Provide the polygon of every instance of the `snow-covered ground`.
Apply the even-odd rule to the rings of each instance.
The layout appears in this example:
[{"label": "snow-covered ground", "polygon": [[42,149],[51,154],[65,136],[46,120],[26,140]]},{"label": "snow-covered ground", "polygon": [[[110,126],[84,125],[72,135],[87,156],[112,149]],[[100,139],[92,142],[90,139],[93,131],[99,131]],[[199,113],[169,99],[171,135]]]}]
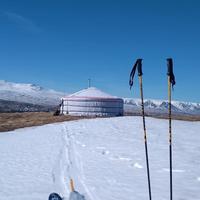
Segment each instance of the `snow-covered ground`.
[{"label": "snow-covered ground", "polygon": [[[0,199],[13,200],[42,200],[47,199],[50,192],[58,192],[67,199],[69,193],[69,179],[73,177],[75,184],[75,188],[79,191],[84,194],[87,200],[147,200],[148,196],[145,161],[143,137],[142,125],[142,121],[140,117],[120,117],[116,118],[94,119],[52,124],[39,127],[26,128],[0,134]],[[174,199],[179,200],[200,200],[200,137],[199,133],[200,127],[200,122],[195,122],[173,121],[173,161]],[[159,119],[147,118],[147,130],[152,186],[153,199],[158,200],[169,200],[168,139],[168,121]]]}]

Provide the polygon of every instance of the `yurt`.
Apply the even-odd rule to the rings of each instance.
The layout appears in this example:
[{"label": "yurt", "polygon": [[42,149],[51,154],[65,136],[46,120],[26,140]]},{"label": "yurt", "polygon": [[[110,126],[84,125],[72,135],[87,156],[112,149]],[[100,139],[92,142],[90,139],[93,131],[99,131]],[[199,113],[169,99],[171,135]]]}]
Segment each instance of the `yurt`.
[{"label": "yurt", "polygon": [[90,87],[80,91],[62,98],[62,102],[60,110],[61,114],[66,114],[80,116],[122,116],[123,114],[123,99],[110,95],[94,87]]}]

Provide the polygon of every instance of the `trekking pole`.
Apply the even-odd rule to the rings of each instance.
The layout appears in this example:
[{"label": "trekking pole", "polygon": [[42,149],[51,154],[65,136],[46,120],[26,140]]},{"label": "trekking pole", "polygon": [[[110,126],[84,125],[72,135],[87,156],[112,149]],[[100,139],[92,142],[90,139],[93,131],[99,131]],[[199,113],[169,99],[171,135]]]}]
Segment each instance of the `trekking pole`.
[{"label": "trekking pole", "polygon": [[75,191],[74,187],[74,183],[72,178],[70,178],[70,188],[71,192]]},{"label": "trekking pole", "polygon": [[152,198],[151,195],[151,191],[150,176],[149,161],[148,156],[148,152],[147,137],[146,128],[145,117],[144,108],[143,91],[143,87],[142,74],[143,76],[142,69],[142,59],[137,59],[137,60],[131,72],[130,77],[129,84],[131,90],[131,88],[133,84],[133,80],[135,73],[137,67],[138,71],[139,80],[140,88],[141,102],[142,112],[143,124],[144,136],[145,150],[146,160],[147,172],[148,184],[149,196],[149,200],[153,199]]},{"label": "trekking pole", "polygon": [[172,128],[171,124],[172,126],[171,119],[172,121],[171,116],[171,86],[172,84],[172,88],[175,84],[175,78],[173,72],[173,63],[172,58],[168,58],[167,61],[167,68],[168,72],[167,70],[168,80],[168,110],[169,126],[169,154],[170,170],[170,200],[172,200],[173,194],[173,190],[172,173]]}]

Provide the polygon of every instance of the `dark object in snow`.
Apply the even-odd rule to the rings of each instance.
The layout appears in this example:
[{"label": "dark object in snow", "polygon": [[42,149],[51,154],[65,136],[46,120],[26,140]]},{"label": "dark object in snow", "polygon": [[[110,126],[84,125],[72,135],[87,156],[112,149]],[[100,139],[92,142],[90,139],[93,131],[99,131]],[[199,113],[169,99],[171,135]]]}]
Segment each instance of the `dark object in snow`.
[{"label": "dark object in snow", "polygon": [[63,100],[61,104],[60,103],[57,109],[54,113],[53,115],[55,116],[59,116],[60,114],[60,110],[63,103]]},{"label": "dark object in snow", "polygon": [[70,193],[70,195],[69,200],[85,200],[85,197],[76,191],[74,191]]},{"label": "dark object in snow", "polygon": [[53,115],[55,116],[59,116],[60,114],[60,110],[58,108],[54,113]]},{"label": "dark object in snow", "polygon": [[49,200],[62,200],[62,198],[60,197],[61,196],[56,193],[51,193],[49,196]]}]

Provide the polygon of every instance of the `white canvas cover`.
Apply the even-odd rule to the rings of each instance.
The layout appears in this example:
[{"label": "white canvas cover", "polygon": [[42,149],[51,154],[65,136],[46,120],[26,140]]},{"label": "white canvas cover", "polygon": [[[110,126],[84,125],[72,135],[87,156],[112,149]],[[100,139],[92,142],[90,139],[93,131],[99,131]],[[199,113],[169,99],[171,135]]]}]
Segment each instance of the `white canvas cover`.
[{"label": "white canvas cover", "polygon": [[66,96],[68,97],[62,98],[63,102],[61,108],[61,112],[62,114],[66,114],[84,116],[119,116],[123,115],[123,101],[122,99],[108,94],[94,87],[90,87],[90,88],[82,90],[73,94]]}]

